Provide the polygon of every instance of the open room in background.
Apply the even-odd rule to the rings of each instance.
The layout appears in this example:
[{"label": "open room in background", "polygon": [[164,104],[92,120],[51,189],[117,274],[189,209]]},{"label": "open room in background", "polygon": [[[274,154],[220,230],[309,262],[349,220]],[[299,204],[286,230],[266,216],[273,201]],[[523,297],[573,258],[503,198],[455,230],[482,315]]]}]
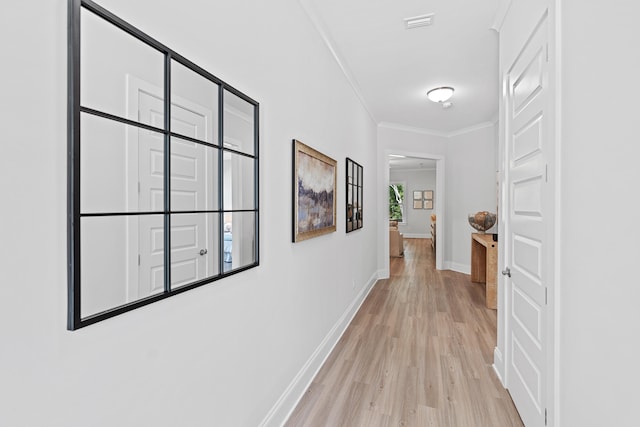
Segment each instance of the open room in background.
[{"label": "open room in background", "polygon": [[389,177],[390,187],[397,183],[401,183],[403,191],[403,219],[400,223],[400,229],[405,236],[411,238],[430,238],[430,216],[436,208],[433,197],[436,186],[436,160],[408,157],[401,158],[397,157],[390,157]]},{"label": "open room in background", "polygon": [[[438,216],[444,214],[444,203],[445,173],[444,156],[427,153],[420,153],[389,149],[384,152],[383,167],[387,172],[384,176],[388,187],[395,182],[402,182],[404,186],[405,200],[404,224],[397,224],[405,238],[431,238],[431,215]],[[437,269],[444,269],[444,244],[435,247],[435,264]],[[423,197],[422,209],[413,209],[413,197],[414,191],[420,191]],[[438,235],[444,237],[443,220],[436,223]],[[428,204],[434,209],[424,209],[424,195],[433,197]],[[388,233],[385,231],[385,240],[388,246]],[[388,204],[385,191],[384,205]]]}]

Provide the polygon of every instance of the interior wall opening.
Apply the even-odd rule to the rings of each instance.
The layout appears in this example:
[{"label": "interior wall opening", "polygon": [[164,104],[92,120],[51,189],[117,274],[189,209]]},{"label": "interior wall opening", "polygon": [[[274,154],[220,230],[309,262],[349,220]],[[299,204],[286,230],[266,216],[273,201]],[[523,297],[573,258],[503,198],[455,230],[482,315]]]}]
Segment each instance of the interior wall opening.
[{"label": "interior wall opening", "polygon": [[[386,181],[385,202],[388,221],[383,222],[390,232],[385,233],[387,241],[388,263],[392,257],[402,255],[403,238],[418,238],[431,239],[431,246],[435,254],[435,269],[443,269],[443,249],[445,245],[444,224],[444,157],[421,153],[410,153],[398,151],[388,151],[385,158],[386,166]],[[398,215],[402,216],[401,221]]]}]

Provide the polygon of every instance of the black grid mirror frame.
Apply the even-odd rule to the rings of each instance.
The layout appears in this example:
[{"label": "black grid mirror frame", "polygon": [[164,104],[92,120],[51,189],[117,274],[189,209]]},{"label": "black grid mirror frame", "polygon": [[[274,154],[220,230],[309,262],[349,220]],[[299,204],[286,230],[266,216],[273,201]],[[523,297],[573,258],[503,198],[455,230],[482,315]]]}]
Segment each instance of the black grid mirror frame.
[{"label": "black grid mirror frame", "polygon": [[[258,157],[259,137],[259,104],[252,99],[95,3],[87,0],[68,0],[68,117],[67,196],[68,308],[67,329],[75,330],[243,271],[259,265],[259,161]],[[150,124],[82,104],[81,67],[81,17],[83,13],[89,13],[136,41],[163,56],[162,119],[160,124]],[[158,292],[141,298],[128,299],[119,304],[103,308],[94,313],[83,315],[82,298],[82,273],[83,240],[81,223],[85,220],[118,218],[124,221],[151,216],[161,217],[160,262],[162,266],[161,280],[164,285]],[[82,120],[88,117],[97,118],[103,122],[155,134],[163,142],[161,150],[162,190],[159,208],[143,210],[108,210],[86,211],[83,207],[81,178],[85,172],[81,156]],[[189,137],[172,130],[172,64],[178,64],[218,88],[217,99],[210,101],[217,107],[217,127],[213,141]],[[172,288],[172,219],[183,218],[189,215],[216,218],[212,223],[216,259],[212,259],[214,273]],[[177,211],[171,209],[172,198],[171,145],[173,140],[185,141],[208,152],[216,152],[211,156],[215,177],[211,179],[211,198],[217,200],[203,208]],[[252,145],[240,147],[226,142],[229,138],[225,137],[225,94],[242,102],[250,113],[246,121]],[[249,172],[242,186],[250,190],[240,206],[232,206],[225,198],[225,159],[230,157],[242,159],[244,165],[249,165]],[[244,218],[239,234],[249,236],[238,244],[245,252],[238,264],[228,264],[225,239],[229,232],[227,218]],[[104,268],[108,268],[109,260],[104,260]],[[208,253],[205,249],[200,251],[200,255]]]},{"label": "black grid mirror frame", "polygon": [[357,230],[363,227],[363,167],[358,163],[347,157],[346,160],[346,192],[346,233]]}]

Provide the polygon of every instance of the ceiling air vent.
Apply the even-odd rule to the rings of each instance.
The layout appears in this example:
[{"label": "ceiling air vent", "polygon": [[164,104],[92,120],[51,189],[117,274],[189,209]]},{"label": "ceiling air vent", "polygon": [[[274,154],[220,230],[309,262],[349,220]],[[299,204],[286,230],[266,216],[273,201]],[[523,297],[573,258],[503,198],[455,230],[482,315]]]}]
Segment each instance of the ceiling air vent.
[{"label": "ceiling air vent", "polygon": [[432,25],[432,21],[433,19],[434,13],[427,14],[408,18],[404,19],[406,29],[411,29],[419,27],[428,26]]}]

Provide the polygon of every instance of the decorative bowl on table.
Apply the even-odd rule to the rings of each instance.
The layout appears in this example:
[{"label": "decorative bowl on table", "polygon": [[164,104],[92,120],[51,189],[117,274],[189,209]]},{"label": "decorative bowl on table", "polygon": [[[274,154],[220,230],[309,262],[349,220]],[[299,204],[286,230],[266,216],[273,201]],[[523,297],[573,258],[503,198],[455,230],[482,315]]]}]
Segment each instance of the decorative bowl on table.
[{"label": "decorative bowl on table", "polygon": [[476,213],[472,213],[468,215],[468,221],[471,226],[475,229],[481,233],[485,233],[488,230],[495,225],[497,219],[497,215],[493,213],[486,211],[481,211]]}]

